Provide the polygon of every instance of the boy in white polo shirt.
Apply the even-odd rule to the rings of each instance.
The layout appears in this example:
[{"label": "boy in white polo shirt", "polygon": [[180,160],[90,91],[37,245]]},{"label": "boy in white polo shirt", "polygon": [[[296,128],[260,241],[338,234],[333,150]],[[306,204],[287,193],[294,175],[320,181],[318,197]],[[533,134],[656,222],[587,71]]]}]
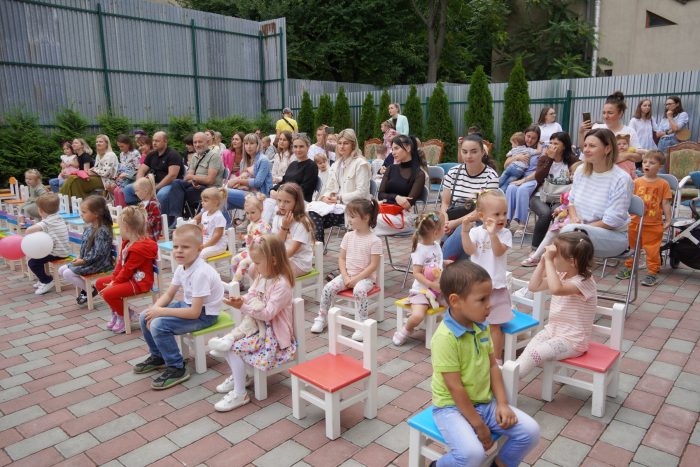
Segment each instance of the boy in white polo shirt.
[{"label": "boy in white polo shirt", "polygon": [[[189,223],[176,229],[173,235],[173,254],[178,266],[168,289],[153,306],[140,314],[140,325],[145,339],[149,347],[150,355],[147,359],[133,367],[134,373],[145,373],[164,368],[163,374],[152,382],[152,388],[159,390],[168,388],[188,380],[190,376],[176,341],[175,336],[207,328],[215,323],[221,310],[224,291],[218,272],[198,256],[203,248],[203,236],[201,228]],[[184,301],[171,303],[181,285],[183,290]]]}]

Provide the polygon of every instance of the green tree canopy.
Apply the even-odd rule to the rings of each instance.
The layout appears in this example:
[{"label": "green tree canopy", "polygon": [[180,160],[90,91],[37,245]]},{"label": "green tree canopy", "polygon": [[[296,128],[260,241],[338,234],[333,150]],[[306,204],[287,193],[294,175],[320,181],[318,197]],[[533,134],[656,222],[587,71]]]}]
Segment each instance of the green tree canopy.
[{"label": "green tree canopy", "polygon": [[345,94],[344,86],[341,85],[337,94],[333,114],[333,125],[338,133],[339,132],[348,128],[352,128],[352,122],[350,109],[348,100]]},{"label": "green tree canopy", "polygon": [[315,136],[315,115],[312,102],[308,92],[304,90],[302,100],[301,109],[298,115],[298,126],[300,132],[305,132],[312,140]]},{"label": "green tree canopy", "polygon": [[437,139],[443,142],[445,145],[442,162],[457,162],[457,142],[452,119],[449,113],[449,102],[442,83],[439,80],[428,102],[428,116],[425,135],[425,139]]},{"label": "green tree canopy", "polygon": [[499,154],[501,162],[511,147],[509,140],[514,133],[523,131],[527,127],[532,124],[532,119],[529,108],[530,100],[526,76],[520,59],[517,59],[515,66],[511,72],[509,77],[508,86],[504,94],[504,109],[501,128],[501,137]]},{"label": "green tree canopy", "polygon": [[472,126],[479,127],[484,138],[490,142],[495,144],[493,105],[493,101],[491,93],[488,86],[488,81],[483,69],[483,66],[479,66],[473,74],[468,94],[468,108],[465,114],[465,130]]},{"label": "green tree canopy", "polygon": [[382,123],[392,117],[389,114],[388,108],[391,103],[391,98],[387,90],[385,88],[382,94],[380,100],[377,117],[374,134],[375,137],[383,140],[384,134],[381,129],[381,123]]},{"label": "green tree canopy", "polygon": [[406,117],[408,121],[410,134],[411,134],[421,139],[423,138],[423,111],[420,98],[417,95],[417,90],[415,85],[411,85],[409,94],[403,107],[403,113]]},{"label": "green tree canopy", "polygon": [[315,127],[318,127],[322,125],[332,126],[334,113],[333,104],[329,95],[325,94],[320,97],[319,107],[316,112],[315,121]]},{"label": "green tree canopy", "polygon": [[372,94],[369,90],[366,97],[363,102],[361,114],[358,127],[358,143],[360,148],[364,148],[364,142],[370,139],[372,139],[374,131],[376,116],[376,111]]}]

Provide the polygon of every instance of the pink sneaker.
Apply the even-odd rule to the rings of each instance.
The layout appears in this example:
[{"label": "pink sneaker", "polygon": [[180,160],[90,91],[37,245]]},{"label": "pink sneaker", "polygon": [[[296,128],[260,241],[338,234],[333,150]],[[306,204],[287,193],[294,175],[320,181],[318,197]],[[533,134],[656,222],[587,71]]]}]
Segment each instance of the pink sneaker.
[{"label": "pink sneaker", "polygon": [[107,325],[107,329],[112,331],[117,321],[117,319],[118,315],[113,311],[111,312],[112,314],[111,319]]},{"label": "pink sneaker", "polygon": [[[113,332],[118,333],[125,333],[125,322],[122,316],[117,315],[116,319],[116,323],[112,329]],[[133,309],[129,308],[130,324],[133,324],[136,313]]]}]

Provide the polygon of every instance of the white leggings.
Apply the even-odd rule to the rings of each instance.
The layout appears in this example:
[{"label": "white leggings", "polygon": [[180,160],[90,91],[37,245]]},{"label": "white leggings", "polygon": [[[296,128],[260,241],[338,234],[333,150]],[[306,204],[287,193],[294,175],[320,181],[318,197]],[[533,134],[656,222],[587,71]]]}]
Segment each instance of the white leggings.
[{"label": "white leggings", "polygon": [[226,359],[231,369],[234,382],[234,390],[237,395],[245,395],[246,393],[245,385],[246,375],[246,370],[245,363],[241,357],[232,350],[231,350],[226,354]]},{"label": "white leggings", "polygon": [[86,283],[84,277],[75,273],[67,266],[69,265],[64,265],[59,268],[58,273],[62,277],[68,282],[83,290],[85,290]]},{"label": "white leggings", "polygon": [[225,248],[222,248],[215,245],[215,246],[208,247],[204,248],[200,254],[200,258],[204,259],[205,260],[211,257],[216,256],[223,254],[226,250]]},{"label": "white leggings", "polygon": [[520,365],[520,378],[528,375],[540,362],[555,361],[579,356],[583,354],[575,350],[567,340],[560,337],[552,337],[546,329],[543,329],[529,342],[525,349],[517,360]]}]

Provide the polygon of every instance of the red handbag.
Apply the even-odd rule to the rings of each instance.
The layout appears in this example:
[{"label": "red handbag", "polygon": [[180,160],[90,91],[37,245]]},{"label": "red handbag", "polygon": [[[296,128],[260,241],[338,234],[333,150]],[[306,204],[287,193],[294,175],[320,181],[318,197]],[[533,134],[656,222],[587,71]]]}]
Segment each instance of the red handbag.
[{"label": "red handbag", "polygon": [[[405,221],[403,213],[404,208],[398,205],[384,203],[379,205],[379,213],[386,224],[393,228],[398,230],[402,230],[405,226]],[[393,222],[390,216],[398,216],[399,214],[401,217],[401,226],[396,226]]]}]

